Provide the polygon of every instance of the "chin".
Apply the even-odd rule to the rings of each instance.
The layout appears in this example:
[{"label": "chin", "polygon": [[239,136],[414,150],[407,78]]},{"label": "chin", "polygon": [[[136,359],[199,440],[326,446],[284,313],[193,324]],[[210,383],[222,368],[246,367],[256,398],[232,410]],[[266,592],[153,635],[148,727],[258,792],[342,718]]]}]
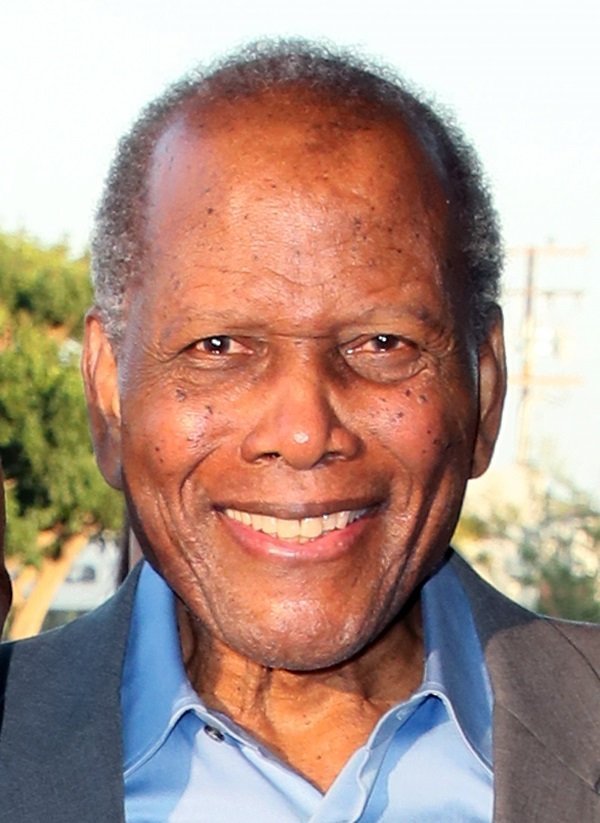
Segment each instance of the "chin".
[{"label": "chin", "polygon": [[283,651],[266,657],[263,653],[260,659],[254,658],[255,662],[268,669],[289,671],[295,673],[306,673],[327,670],[345,662],[351,656],[339,651],[335,654],[330,653],[318,655],[312,650],[304,652],[300,651],[291,652]]},{"label": "chin", "polygon": [[264,631],[259,635],[231,638],[234,642],[228,644],[244,657],[266,668],[286,670],[293,672],[308,672],[328,669],[345,662],[355,656],[369,642],[354,632],[334,629],[329,625],[313,633],[304,633],[288,629],[284,635],[279,631],[270,632]]}]

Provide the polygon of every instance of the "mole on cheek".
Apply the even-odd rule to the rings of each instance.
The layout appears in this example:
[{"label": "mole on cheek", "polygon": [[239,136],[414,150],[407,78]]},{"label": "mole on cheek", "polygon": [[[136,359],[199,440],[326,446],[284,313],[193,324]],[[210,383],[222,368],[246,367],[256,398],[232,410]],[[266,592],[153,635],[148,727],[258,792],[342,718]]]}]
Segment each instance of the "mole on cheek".
[{"label": "mole on cheek", "polygon": [[186,438],[186,442],[192,446],[194,450],[198,450],[205,451],[207,447],[207,432],[210,428],[210,424],[213,413],[212,405],[206,404],[189,420],[189,429]]},{"label": "mole on cheek", "polygon": [[183,388],[179,387],[178,386],[175,390],[175,397],[178,402],[183,402],[187,397],[187,393]]}]

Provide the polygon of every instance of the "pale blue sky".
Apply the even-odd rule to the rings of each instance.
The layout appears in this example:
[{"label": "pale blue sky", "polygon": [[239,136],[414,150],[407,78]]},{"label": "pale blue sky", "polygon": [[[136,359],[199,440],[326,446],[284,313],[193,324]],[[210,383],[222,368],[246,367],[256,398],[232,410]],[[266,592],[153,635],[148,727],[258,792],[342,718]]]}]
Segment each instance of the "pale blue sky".
[{"label": "pale blue sky", "polygon": [[[542,393],[535,407],[534,434],[539,443],[553,441],[553,459],[591,491],[600,488],[600,465],[596,429],[600,398],[599,377],[600,327],[599,246],[600,190],[599,133],[600,17],[597,0],[519,0],[469,0],[404,2],[327,0],[296,3],[226,0],[213,4],[179,0],[143,2],[139,0],[6,0],[0,8],[0,97],[2,116],[0,135],[0,228],[24,228],[47,242],[67,235],[77,248],[86,244],[92,213],[116,141],[143,103],[186,69],[249,39],[263,35],[322,36],[387,60],[452,108],[479,150],[494,187],[509,247],[541,243],[550,238],[561,245],[588,247],[586,256],[540,265],[540,285],[577,287],[587,290],[584,302],[565,305],[559,313],[565,355],[548,369],[580,374],[584,383],[568,391]],[[499,465],[511,458],[514,429],[512,400],[498,459]],[[524,263],[514,257],[507,272],[510,285],[518,285]]]}]

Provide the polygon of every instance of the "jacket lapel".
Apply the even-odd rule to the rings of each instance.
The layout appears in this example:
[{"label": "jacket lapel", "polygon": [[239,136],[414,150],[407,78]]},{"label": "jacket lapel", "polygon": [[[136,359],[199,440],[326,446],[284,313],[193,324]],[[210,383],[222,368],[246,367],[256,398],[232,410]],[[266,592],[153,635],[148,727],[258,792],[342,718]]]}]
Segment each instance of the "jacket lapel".
[{"label": "jacket lapel", "polygon": [[[469,598],[486,658],[494,693],[494,725],[495,823],[521,823],[572,820],[585,823],[600,819],[600,798],[597,793],[600,768],[600,682],[596,671],[570,635],[573,630],[557,621],[540,618],[515,604],[482,581],[456,554],[451,561],[461,580]],[[594,633],[598,645],[599,629],[578,628],[581,635]]]},{"label": "jacket lapel", "polygon": [[[21,821],[51,823],[90,823],[123,821],[123,793],[120,694],[121,671],[127,640],[130,614],[139,571],[134,571],[125,584],[114,597],[96,611],[59,630],[5,648],[3,653],[9,657],[10,676],[5,694],[0,763],[0,821]],[[31,785],[44,785],[44,792],[31,791]]]}]

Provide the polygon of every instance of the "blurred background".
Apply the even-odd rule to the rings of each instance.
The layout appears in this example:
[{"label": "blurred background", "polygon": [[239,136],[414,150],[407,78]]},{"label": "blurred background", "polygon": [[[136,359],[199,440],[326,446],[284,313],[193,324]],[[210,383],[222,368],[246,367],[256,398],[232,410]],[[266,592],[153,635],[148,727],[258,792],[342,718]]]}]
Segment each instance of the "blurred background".
[{"label": "blurred background", "polygon": [[502,435],[491,471],[471,486],[454,542],[494,584],[526,604],[553,614],[600,621],[600,468],[598,441],[600,322],[600,165],[598,156],[600,49],[600,13],[595,0],[565,2],[444,0],[350,2],[305,0],[301,3],[224,0],[215,5],[187,0],[22,0],[0,6],[0,391],[0,452],[5,467],[8,508],[8,562],[14,582],[15,602],[8,631],[14,638],[33,633],[90,609],[113,590],[119,567],[122,502],[100,480],[91,455],[78,372],[81,318],[90,300],[87,247],[94,209],[116,142],[145,103],[187,70],[248,40],[267,35],[324,38],[388,62],[451,109],[480,154],[502,219],[507,250],[504,302],[509,353],[510,387]]}]

